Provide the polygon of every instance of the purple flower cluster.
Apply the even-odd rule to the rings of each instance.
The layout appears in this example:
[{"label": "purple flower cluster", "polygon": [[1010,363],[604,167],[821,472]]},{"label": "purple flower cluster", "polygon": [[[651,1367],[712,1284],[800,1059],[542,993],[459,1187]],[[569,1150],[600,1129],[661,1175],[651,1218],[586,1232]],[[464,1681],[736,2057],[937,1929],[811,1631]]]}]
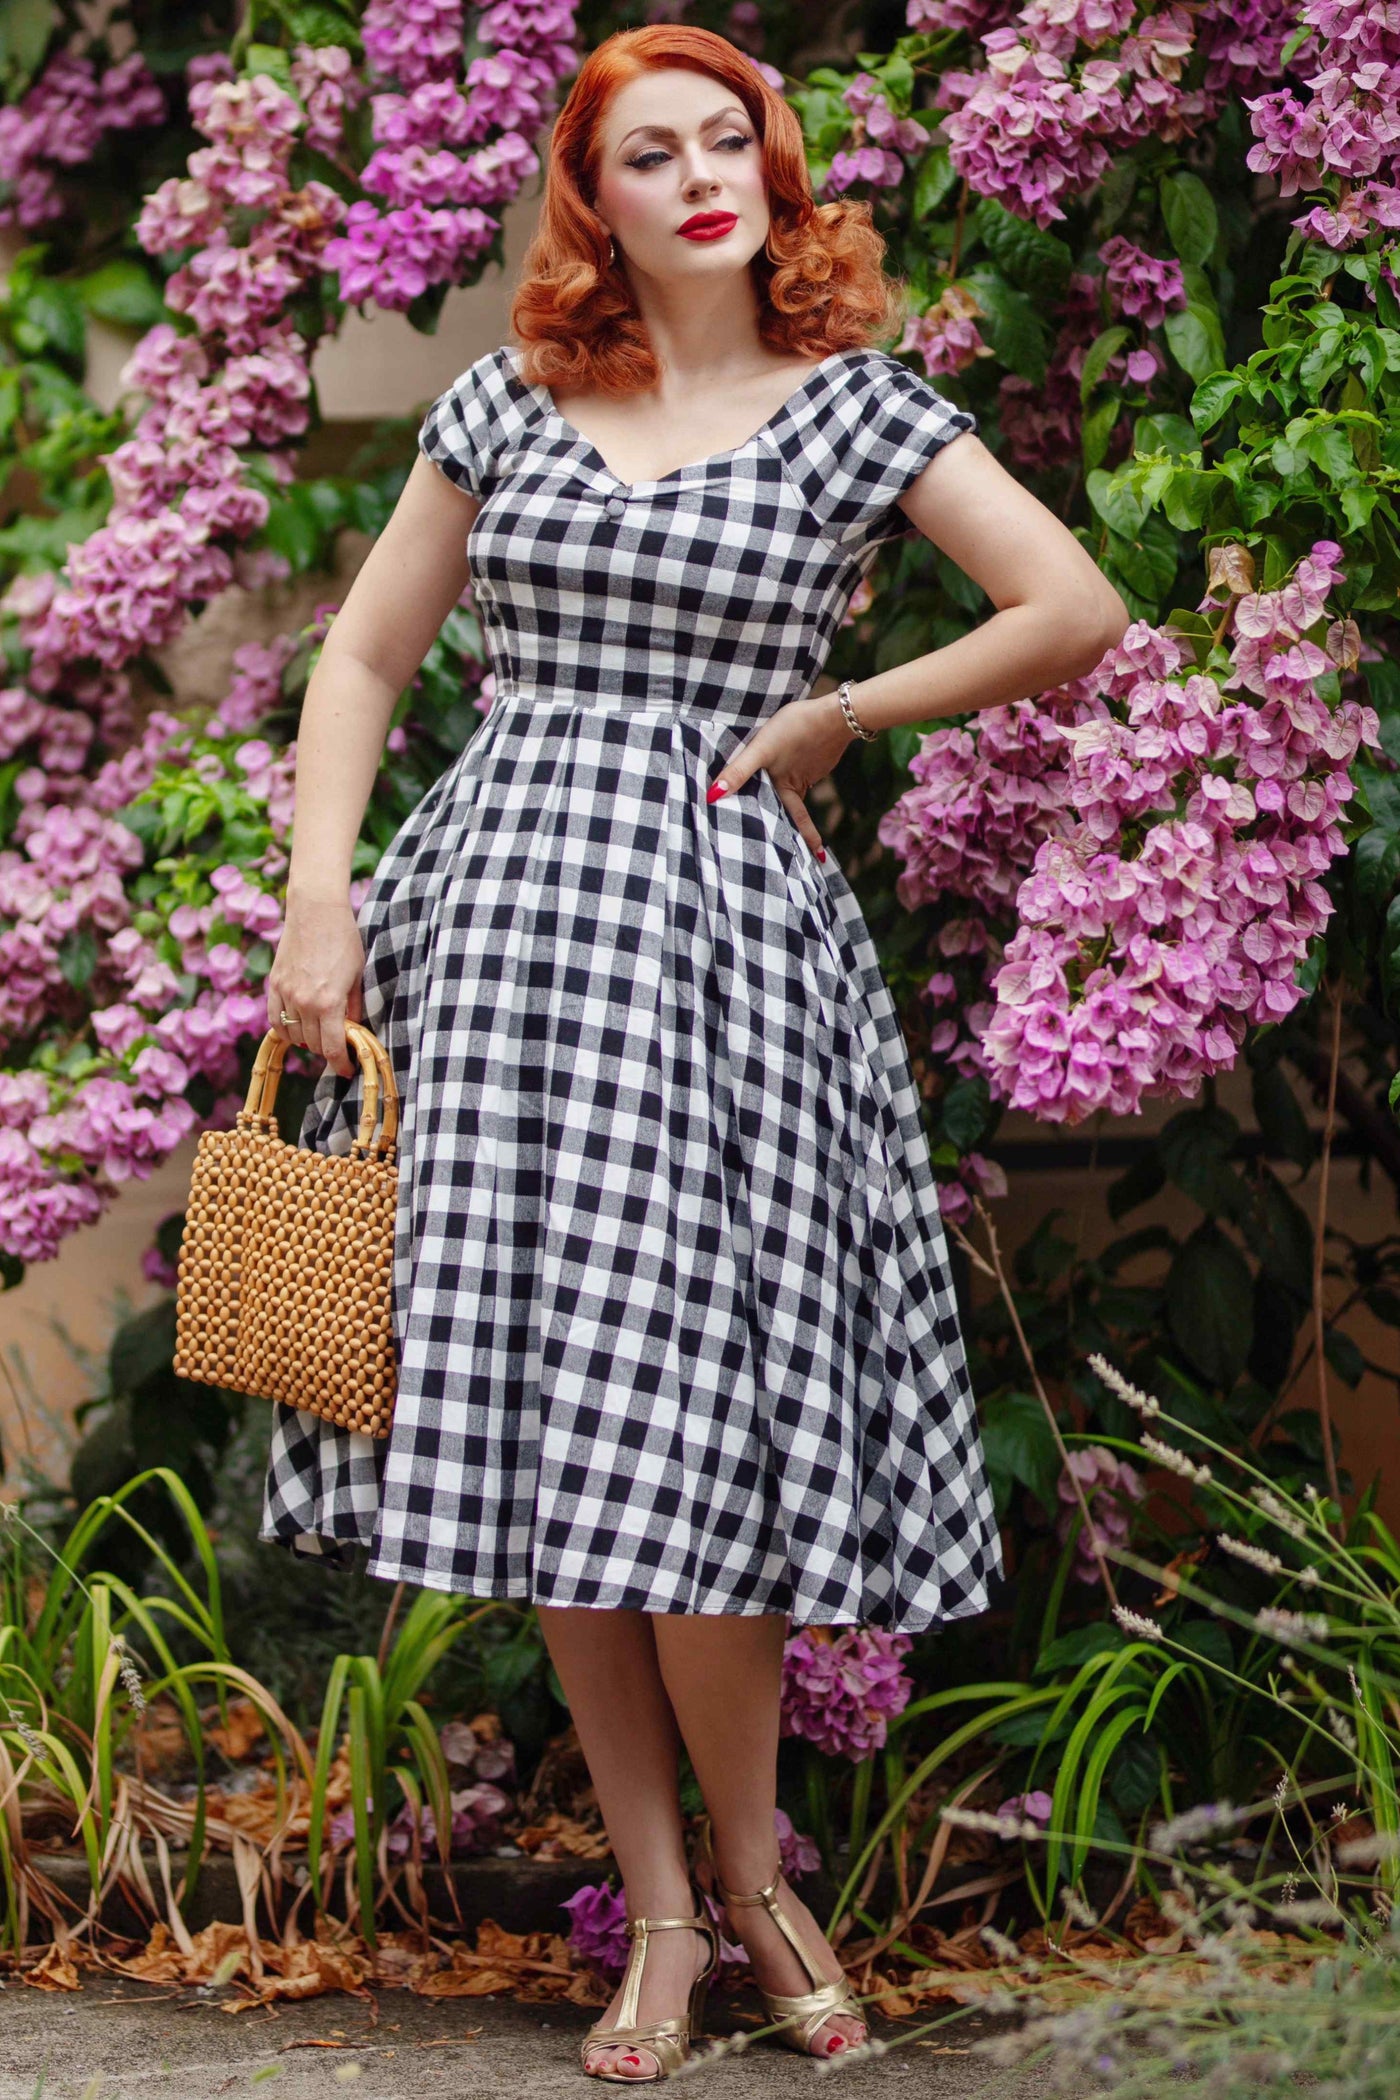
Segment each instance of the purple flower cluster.
[{"label": "purple flower cluster", "polygon": [[876,1629],[808,1626],[790,1638],[785,1647],[782,1669],[780,1733],[805,1739],[829,1755],[862,1761],[885,1744],[889,1721],[905,1709],[913,1686],[902,1661],[913,1645],[910,1636]]},{"label": "purple flower cluster", "polygon": [[[274,475],[289,481],[295,470],[290,444],[309,424],[308,346],[281,317],[281,309],[316,270],[329,226],[344,210],[338,197],[323,185],[288,188],[287,162],[304,120],[298,103],[264,75],[238,82],[215,76],[207,64],[188,90],[192,119],[211,144],[191,154],[186,177],[169,179],[146,201],[136,233],[149,250],[203,243],[166,286],[167,303],[194,321],[193,337],[161,322],[139,343],[122,374],[123,384],[149,402],[129,438],[105,457],[115,497],[105,525],[70,549],[66,574],[43,598],[20,610],[19,636],[30,652],[29,683],[41,692],[69,682],[68,666],[91,660],[111,674],[174,639],[195,606],[240,580],[234,550],[259,530],[269,514],[267,497],[244,481],[240,449],[260,447]],[[257,222],[247,244],[236,244],[233,231],[252,214]]]},{"label": "purple flower cluster", "polygon": [[338,273],[340,299],[353,305],[372,298],[380,307],[404,311],[430,287],[457,282],[495,242],[501,222],[487,207],[507,203],[540,166],[530,139],[547,123],[557,82],[576,68],[574,0],[516,0],[480,10],[476,39],[489,48],[471,60],[461,80],[464,29],[462,0],[368,0],[362,27],[366,56],[375,75],[398,90],[373,95],[370,116],[376,147],[360,178],[367,195],[349,205],[343,230],[325,249],[325,267]]},{"label": "purple flower cluster", "polygon": [[1132,1524],[1131,1504],[1144,1498],[1143,1475],[1103,1445],[1074,1449],[1067,1455],[1067,1467],[1057,1484],[1058,1514],[1055,1534],[1066,1543],[1080,1510],[1075,1481],[1088,1507],[1089,1523],[1081,1526],[1076,1539],[1073,1574],[1088,1585],[1103,1579],[1096,1554],[1127,1542]]},{"label": "purple flower cluster", "polygon": [[[1243,16],[1220,0],[1197,8],[1173,3],[1141,10],[1137,0],[1030,0],[1008,21],[1002,8],[982,8],[973,0],[910,0],[910,29],[961,28],[976,36],[986,57],[983,67],[945,72],[938,89],[953,166],[975,191],[1045,228],[1064,215],[1064,201],[1081,195],[1102,178],[1119,151],[1149,137],[1176,143],[1215,119],[1227,95],[1276,80],[1280,55],[1294,18],[1286,0],[1251,0]],[[1199,50],[1205,66],[1192,64]]]},{"label": "purple flower cluster", "polygon": [[1379,741],[1375,710],[1349,699],[1332,711],[1316,689],[1319,680],[1355,659],[1355,631],[1347,621],[1322,629],[1327,594],[1341,573],[1336,543],[1319,541],[1280,590],[1242,594],[1234,603],[1230,670],[1223,679],[1196,669],[1175,637],[1138,622],[1099,668],[1092,717],[1054,725],[1068,750],[1066,803],[1075,821],[1040,844],[1015,900],[1020,923],[991,985],[998,1004],[983,1038],[994,1093],[1045,1120],[1075,1123],[1100,1108],[1128,1116],[1150,1095],[1194,1095],[1202,1078],[1233,1064],[1248,1025],[1278,1022],[1303,996],[1295,971],[1333,910],[1321,878],[1345,845],[1340,816],[1354,789],[1347,770],[1360,745]]},{"label": "purple flower cluster", "polygon": [[1400,11],[1388,0],[1305,0],[1300,20],[1314,32],[1315,69],[1302,81],[1309,98],[1305,101],[1288,85],[1247,100],[1257,141],[1246,156],[1251,169],[1276,174],[1282,196],[1324,189],[1328,199],[1294,222],[1304,233],[1332,248],[1347,249],[1377,230],[1400,228]]},{"label": "purple flower cluster", "polygon": [[921,158],[928,148],[929,134],[925,126],[912,118],[897,118],[874,76],[861,73],[846,87],[843,98],[854,119],[852,148],[840,150],[832,158],[824,186],[825,194],[836,196],[861,181],[876,187],[895,187],[903,180],[908,160]]},{"label": "purple flower cluster", "polygon": [[1158,260],[1118,234],[1104,243],[1100,251],[1106,288],[1115,311],[1120,316],[1139,319],[1149,328],[1161,326],[1169,312],[1183,309],[1187,303],[1181,264],[1175,260]]},{"label": "purple flower cluster", "polygon": [[991,916],[1010,912],[1027,868],[1044,840],[1066,836],[1070,828],[1068,755],[1057,722],[1066,708],[1071,721],[1090,721],[1096,711],[1085,680],[1053,694],[983,711],[972,726],[939,731],[927,737],[908,765],[915,784],[880,819],[876,835],[904,864],[895,886],[898,899],[910,911],[948,896],[966,898]]},{"label": "purple flower cluster", "polygon": [[[264,1024],[265,1001],[249,969],[252,955],[280,934],[287,834],[292,816],[295,746],[279,749],[235,729],[220,743],[157,709],[136,744],[94,776],[91,805],[28,804],[15,822],[16,845],[0,855],[0,1037],[22,1039],[79,997],[67,984],[63,964],[74,938],[89,934],[98,959],[83,994],[96,1051],[78,1068],[56,1062],[5,1078],[11,1128],[0,1147],[0,1248],[26,1261],[50,1258],[68,1230],[94,1217],[125,1181],[147,1177],[199,1122],[186,1097],[196,1076],[216,1090],[215,1127],[226,1127],[239,1106],[237,1045]],[[227,793],[246,834],[262,823],[268,842],[240,865],[184,863],[178,891],[158,909],[133,915],[124,884],[144,857],[135,833],[106,813],[151,790],[157,797],[193,777]],[[253,644],[240,651],[245,711],[254,693],[275,698],[274,664],[284,651]]]},{"label": "purple flower cluster", "polygon": [[167,113],[160,86],[138,51],[99,72],[91,58],[61,49],[18,102],[0,109],[0,183],[9,193],[0,206],[0,226],[37,227],[62,216],[68,206],[56,171],[88,163],[110,133],[164,124]]},{"label": "purple flower cluster", "polygon": [[979,359],[993,355],[976,325],[983,312],[974,296],[960,285],[949,285],[936,302],[921,315],[909,317],[897,350],[917,352],[930,376],[960,373]]}]

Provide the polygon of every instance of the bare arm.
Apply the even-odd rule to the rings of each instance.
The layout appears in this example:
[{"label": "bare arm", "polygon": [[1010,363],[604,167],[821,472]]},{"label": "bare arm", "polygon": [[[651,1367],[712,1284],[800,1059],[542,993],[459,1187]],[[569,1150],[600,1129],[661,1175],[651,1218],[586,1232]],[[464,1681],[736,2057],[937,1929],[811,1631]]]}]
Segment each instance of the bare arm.
[{"label": "bare arm", "polygon": [[[1122,599],[1071,532],[1006,470],[969,431],[940,449],[899,500],[899,506],[918,529],[985,590],[997,609],[993,616],[953,642],[851,686],[851,703],[862,723],[873,731],[982,709],[1031,696],[1091,671],[1130,623]],[[731,753],[707,791],[712,799],[732,791],[760,768],[767,770],[782,801],[813,851],[825,858],[820,834],[804,800],[809,787],[831,771],[853,738],[834,691],[785,704]]]},{"label": "bare arm", "polygon": [[[479,504],[420,453],[389,521],[370,551],[331,627],[305,695],[298,736],[295,811],[286,900],[286,923],[267,982],[269,1027],[327,1061],[343,1077],[357,1068],[345,1040],[344,1019],[359,1018],[364,952],[348,896],[353,850],[377,772],[392,711],[469,580],[465,541]],[[280,1023],[282,1010],[298,1016],[300,1027]]]},{"label": "bare arm", "polygon": [[391,713],[469,580],[465,543],[478,503],[420,454],[390,519],[372,547],[332,625],[306,693],[299,727],[294,831],[288,879],[288,901],[301,897],[346,900],[353,849],[381,758]]},{"label": "bare arm", "polygon": [[1023,699],[1090,671],[1125,632],[1130,620],[1122,598],[1072,533],[1004,468],[974,434],[966,433],[936,454],[899,503],[911,523],[987,592],[997,610],[993,616],[952,643],[854,685],[851,700],[863,724],[877,730]]}]

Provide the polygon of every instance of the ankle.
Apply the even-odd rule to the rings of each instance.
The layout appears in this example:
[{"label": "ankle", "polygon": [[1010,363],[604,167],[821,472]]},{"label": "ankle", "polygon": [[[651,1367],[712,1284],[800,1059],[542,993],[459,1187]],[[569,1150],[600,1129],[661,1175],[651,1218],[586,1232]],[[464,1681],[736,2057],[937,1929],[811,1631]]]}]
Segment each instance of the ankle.
[{"label": "ankle", "polygon": [[781,1887],[782,1876],[775,1838],[771,1836],[766,1840],[762,1838],[721,1847],[716,1843],[714,1849],[715,1870],[723,1887],[737,1895],[753,1895],[770,1884],[777,1875]]},{"label": "ankle", "polygon": [[659,1880],[641,1880],[623,1883],[625,1914],[630,1921],[640,1917],[689,1917],[696,1910],[694,1893],[687,1880],[670,1877]]}]

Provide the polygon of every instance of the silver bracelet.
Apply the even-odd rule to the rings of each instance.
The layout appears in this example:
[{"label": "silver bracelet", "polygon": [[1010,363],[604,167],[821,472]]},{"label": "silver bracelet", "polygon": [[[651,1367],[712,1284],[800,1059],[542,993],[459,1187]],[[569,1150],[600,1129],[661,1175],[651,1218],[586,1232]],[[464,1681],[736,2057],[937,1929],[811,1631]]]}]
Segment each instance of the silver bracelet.
[{"label": "silver bracelet", "polygon": [[846,679],[837,687],[837,698],[846,722],[855,735],[865,740],[873,740],[878,735],[878,731],[866,728],[856,715],[851,699],[852,680]]}]

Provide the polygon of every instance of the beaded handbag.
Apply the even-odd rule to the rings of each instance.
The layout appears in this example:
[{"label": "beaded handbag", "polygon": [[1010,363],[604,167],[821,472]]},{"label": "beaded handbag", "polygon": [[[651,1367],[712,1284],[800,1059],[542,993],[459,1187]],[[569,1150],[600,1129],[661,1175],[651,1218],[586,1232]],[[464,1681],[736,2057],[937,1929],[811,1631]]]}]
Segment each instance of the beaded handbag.
[{"label": "beaded handbag", "polygon": [[204,1131],[197,1146],[178,1264],[175,1372],[182,1377],[285,1403],[345,1428],[383,1437],[389,1433],[398,1376],[390,1297],[397,1179],[394,1153],[400,1101],[388,1055],[368,1027],[347,1020],[346,1036],[362,1067],[363,1097],[358,1131],[347,1154],[328,1154],[281,1139],[273,1109],[288,1042],[269,1029],[257,1053],[244,1106],[232,1131]]}]

